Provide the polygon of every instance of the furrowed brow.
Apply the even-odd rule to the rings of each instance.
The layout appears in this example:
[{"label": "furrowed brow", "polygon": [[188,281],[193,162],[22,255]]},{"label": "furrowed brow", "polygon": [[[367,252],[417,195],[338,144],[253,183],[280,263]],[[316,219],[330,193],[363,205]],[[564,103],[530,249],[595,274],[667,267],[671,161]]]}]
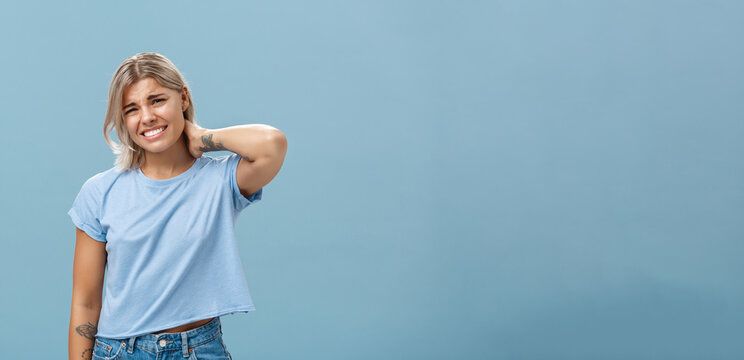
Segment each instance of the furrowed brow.
[{"label": "furrowed brow", "polygon": [[[155,94],[148,96],[147,100],[151,100],[152,99],[166,94],[162,93],[159,93],[161,94]],[[121,109],[127,109],[125,108],[137,105],[133,102],[130,103],[122,107],[124,108]]]}]

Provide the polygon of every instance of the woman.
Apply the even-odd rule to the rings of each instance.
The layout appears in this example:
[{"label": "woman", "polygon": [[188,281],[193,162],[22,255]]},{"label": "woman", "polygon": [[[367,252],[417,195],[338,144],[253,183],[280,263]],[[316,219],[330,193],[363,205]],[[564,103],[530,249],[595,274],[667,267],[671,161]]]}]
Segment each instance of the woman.
[{"label": "woman", "polygon": [[[254,124],[210,130],[196,124],[191,94],[182,75],[171,61],[157,53],[140,53],[124,61],[112,77],[103,136],[117,155],[115,167],[90,177],[83,185],[68,213],[76,227],[76,243],[74,257],[72,305],[69,332],[69,359],[231,359],[222,339],[220,316],[255,310],[246,283],[234,235],[234,221],[245,207],[261,199],[263,187],[275,177],[283,163],[287,146],[286,138],[282,132],[268,125]],[[202,153],[227,149],[235,154],[212,158]],[[115,129],[120,143],[113,143],[108,136]],[[106,276],[104,297],[104,271]]]}]

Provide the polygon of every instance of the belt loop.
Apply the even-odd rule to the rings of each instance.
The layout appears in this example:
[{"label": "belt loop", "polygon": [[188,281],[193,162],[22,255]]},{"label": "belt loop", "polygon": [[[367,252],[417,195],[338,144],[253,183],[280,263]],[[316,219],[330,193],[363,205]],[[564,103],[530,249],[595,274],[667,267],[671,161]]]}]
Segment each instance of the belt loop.
[{"label": "belt loop", "polygon": [[127,351],[130,355],[131,354],[133,353],[135,341],[136,337],[134,336],[129,338],[129,345]]},{"label": "belt loop", "polygon": [[221,334],[223,334],[221,324],[221,318],[219,317],[217,317],[219,327],[220,333]]},{"label": "belt loop", "polygon": [[183,332],[181,332],[182,344],[183,357],[186,358],[188,358],[189,357],[188,340],[187,332],[185,331]]}]

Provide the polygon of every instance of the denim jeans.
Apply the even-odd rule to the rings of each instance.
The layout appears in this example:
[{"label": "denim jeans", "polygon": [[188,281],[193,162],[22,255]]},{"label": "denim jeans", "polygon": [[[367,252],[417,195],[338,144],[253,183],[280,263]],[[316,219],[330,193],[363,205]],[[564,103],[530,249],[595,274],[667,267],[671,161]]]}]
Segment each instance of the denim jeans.
[{"label": "denim jeans", "polygon": [[232,360],[231,354],[227,350],[222,338],[222,334],[220,316],[199,327],[179,333],[164,333],[156,334],[152,333],[124,339],[116,339],[96,337],[92,360],[143,360],[147,359],[154,360]]}]

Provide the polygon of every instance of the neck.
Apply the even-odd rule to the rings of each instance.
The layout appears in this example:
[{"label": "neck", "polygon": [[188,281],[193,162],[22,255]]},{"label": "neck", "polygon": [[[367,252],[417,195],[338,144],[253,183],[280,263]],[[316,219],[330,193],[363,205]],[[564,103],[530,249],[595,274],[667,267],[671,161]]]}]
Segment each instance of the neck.
[{"label": "neck", "polygon": [[147,176],[156,179],[167,179],[178,175],[189,169],[196,159],[189,152],[185,141],[183,137],[179,137],[179,141],[165,151],[157,153],[146,151],[144,164],[140,168],[143,173]]}]

